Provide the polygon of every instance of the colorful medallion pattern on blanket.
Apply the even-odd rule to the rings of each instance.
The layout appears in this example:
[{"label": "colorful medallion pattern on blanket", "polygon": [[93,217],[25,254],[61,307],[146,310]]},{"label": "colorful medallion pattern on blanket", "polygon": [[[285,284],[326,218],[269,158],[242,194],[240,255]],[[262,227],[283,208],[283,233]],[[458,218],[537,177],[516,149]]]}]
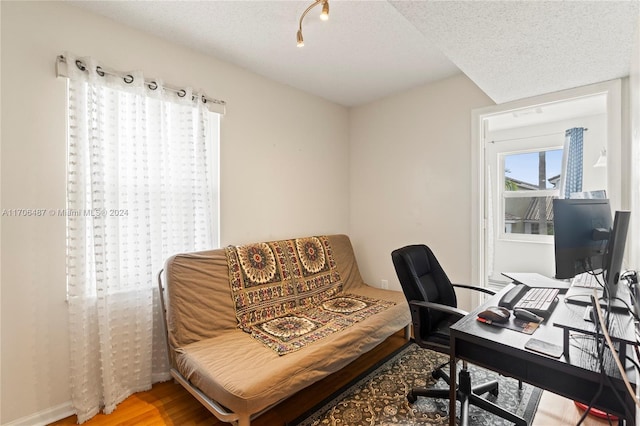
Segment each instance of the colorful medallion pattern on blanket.
[{"label": "colorful medallion pattern on blanket", "polygon": [[337,297],[326,301],[319,306],[302,310],[297,313],[266,321],[253,327],[251,332],[252,336],[281,355],[298,350],[308,344],[314,342],[363,320],[374,314],[386,309],[395,303],[387,301],[374,299],[359,295],[344,293]]},{"label": "colorful medallion pattern on blanket", "polygon": [[328,239],[323,236],[298,239],[258,243],[226,248],[227,259],[229,265],[231,290],[239,326],[246,331],[251,331],[251,326],[296,312],[302,308],[318,305],[341,292],[343,286]]},{"label": "colorful medallion pattern on blanket", "polygon": [[226,247],[226,252],[229,268],[231,291],[239,327],[280,354],[290,352],[348,326],[390,306],[390,302],[374,300],[360,296],[343,294],[343,286],[328,238],[324,236]]}]

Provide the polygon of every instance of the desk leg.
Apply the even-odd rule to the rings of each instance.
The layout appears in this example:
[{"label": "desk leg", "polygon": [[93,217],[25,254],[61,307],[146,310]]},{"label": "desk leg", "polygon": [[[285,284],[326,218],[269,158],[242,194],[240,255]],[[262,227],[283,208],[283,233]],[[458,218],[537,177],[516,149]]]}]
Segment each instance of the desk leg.
[{"label": "desk leg", "polygon": [[622,342],[620,342],[619,345],[619,360],[623,363],[621,364],[626,365],[626,350],[627,344]]},{"label": "desk leg", "polygon": [[455,338],[452,337],[450,340],[450,382],[449,405],[449,426],[456,426],[456,410],[457,388],[457,378],[456,365],[457,363],[455,345]]},{"label": "desk leg", "polygon": [[563,337],[563,353],[567,362],[571,361],[570,360],[569,353],[570,355],[570,334],[568,328],[564,328]]}]

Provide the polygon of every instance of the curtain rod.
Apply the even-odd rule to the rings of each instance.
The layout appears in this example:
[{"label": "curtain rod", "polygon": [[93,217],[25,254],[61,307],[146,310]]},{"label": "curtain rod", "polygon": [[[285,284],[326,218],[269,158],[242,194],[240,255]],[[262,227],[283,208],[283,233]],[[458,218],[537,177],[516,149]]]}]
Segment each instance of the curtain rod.
[{"label": "curtain rod", "polygon": [[[516,138],[512,138],[487,141],[492,144],[496,143],[512,141],[528,139],[540,137],[550,136],[561,135],[565,135],[566,130],[562,132],[557,132],[545,134],[529,136],[527,136]],[[583,128],[583,131],[588,131],[588,128]]]},{"label": "curtain rod", "polygon": [[[99,66],[97,66],[95,72],[101,77],[106,74],[122,78],[125,83],[129,84],[133,83],[134,78],[131,74],[127,74],[111,70],[106,70]],[[64,55],[58,55],[56,61],[57,77],[70,77],[67,68],[69,65]],[[202,94],[201,99],[203,103],[211,103],[219,105],[223,108],[223,115],[226,105],[226,101],[207,97],[206,95]],[[180,97],[185,97],[187,93],[185,89],[174,86],[163,84],[163,88],[176,93]],[[156,81],[148,79],[144,79],[144,84],[151,90],[155,90],[159,87]],[[79,59],[74,62],[76,66],[79,70],[83,71],[87,70],[86,65]],[[192,95],[192,100],[196,99],[196,95]]]}]

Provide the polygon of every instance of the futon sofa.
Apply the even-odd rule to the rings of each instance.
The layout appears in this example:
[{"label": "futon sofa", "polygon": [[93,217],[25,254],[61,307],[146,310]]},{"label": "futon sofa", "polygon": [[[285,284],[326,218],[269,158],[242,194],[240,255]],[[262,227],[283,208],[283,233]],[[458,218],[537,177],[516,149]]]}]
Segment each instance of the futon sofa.
[{"label": "futon sofa", "polygon": [[403,328],[408,337],[410,313],[402,292],[379,289],[364,283],[359,272],[351,243],[347,235],[330,235],[250,244],[194,253],[179,254],[168,259],[159,280],[163,304],[172,376],[221,420],[248,426],[252,418],[302,389],[340,369]]}]

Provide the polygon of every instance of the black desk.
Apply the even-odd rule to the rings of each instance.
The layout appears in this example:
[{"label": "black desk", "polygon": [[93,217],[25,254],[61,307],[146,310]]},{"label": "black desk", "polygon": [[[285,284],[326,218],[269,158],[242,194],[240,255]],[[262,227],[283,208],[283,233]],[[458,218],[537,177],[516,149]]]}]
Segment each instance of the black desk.
[{"label": "black desk", "polygon": [[[584,328],[593,330],[593,325],[583,320],[585,307],[564,303],[562,297],[550,317],[544,321],[536,331],[530,335],[481,323],[476,320],[477,313],[489,306],[497,305],[500,297],[512,287],[508,287],[460,320],[451,327],[451,355],[457,359],[462,359],[471,363],[526,382],[543,389],[589,405],[596,392],[601,381],[597,358],[592,354],[596,353],[594,339],[586,334],[580,334],[569,340],[569,331]],[[612,379],[613,385],[624,400],[624,405],[616,398],[608,382],[604,381],[604,388],[594,406],[626,420],[628,424],[635,425],[635,413],[634,404],[611,357],[605,364],[607,373]],[[531,337],[561,345],[568,341],[569,357],[564,355],[557,359],[525,349],[524,345]],[[617,322],[615,330],[624,330],[623,335],[627,336],[627,330],[633,335],[635,328],[632,317],[627,314],[612,314]],[[455,382],[457,378],[456,363],[452,362],[450,366],[450,374],[452,381],[450,399],[450,426],[455,425]],[[631,382],[635,387],[636,377],[634,369],[628,364],[627,373]]]}]

